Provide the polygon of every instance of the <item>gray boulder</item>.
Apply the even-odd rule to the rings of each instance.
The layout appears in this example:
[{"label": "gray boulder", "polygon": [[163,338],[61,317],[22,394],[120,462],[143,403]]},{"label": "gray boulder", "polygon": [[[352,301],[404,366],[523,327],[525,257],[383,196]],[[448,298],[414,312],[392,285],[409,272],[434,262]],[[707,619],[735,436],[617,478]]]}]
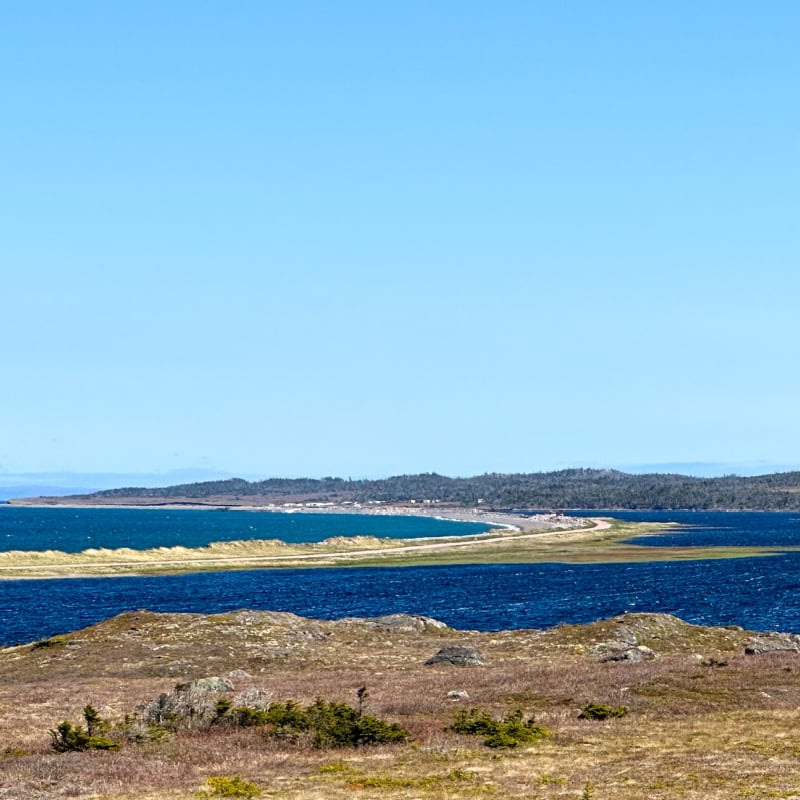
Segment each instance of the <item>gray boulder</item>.
[{"label": "gray boulder", "polygon": [[344,618],[339,622],[361,626],[366,626],[388,632],[407,633],[421,633],[436,630],[444,630],[448,627],[445,623],[427,616],[398,613],[378,617],[366,618],[354,618],[350,617]]},{"label": "gray boulder", "polygon": [[173,730],[186,729],[203,729],[209,727],[217,716],[216,707],[219,698],[217,694],[233,690],[233,684],[225,678],[207,677],[184,684],[178,684],[172,692],[161,694],[158,699],[143,709],[143,718],[146,723],[157,725]]},{"label": "gray boulder", "polygon": [[596,646],[593,654],[596,659],[601,662],[640,662],[657,658],[657,654],[650,648],[643,645],[631,645],[624,642],[606,642]]},{"label": "gray boulder", "polygon": [[241,706],[261,710],[267,710],[272,702],[274,697],[272,692],[261,688],[251,688],[242,692],[235,696],[232,702],[234,708]]},{"label": "gray boulder", "polygon": [[486,660],[483,654],[475,647],[462,645],[456,645],[443,648],[425,662],[427,666],[439,664],[451,664],[457,666],[482,666],[486,664]]},{"label": "gray boulder", "polygon": [[230,691],[234,688],[232,683],[228,678],[212,677],[201,678],[191,682],[181,687],[181,690],[201,692],[217,692]]},{"label": "gray boulder", "polygon": [[800,652],[800,637],[796,634],[773,633],[758,636],[754,636],[746,646],[744,652],[748,655],[758,655],[771,652]]}]

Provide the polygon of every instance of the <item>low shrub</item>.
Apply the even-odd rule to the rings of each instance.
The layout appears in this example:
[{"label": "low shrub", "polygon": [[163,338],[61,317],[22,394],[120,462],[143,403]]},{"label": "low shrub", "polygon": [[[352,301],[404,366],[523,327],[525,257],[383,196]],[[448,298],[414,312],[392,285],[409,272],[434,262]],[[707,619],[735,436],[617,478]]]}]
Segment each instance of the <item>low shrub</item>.
[{"label": "low shrub", "polygon": [[120,749],[120,743],[102,736],[92,736],[81,726],[73,727],[71,723],[65,720],[57,726],[55,730],[50,731],[52,749],[60,753],[74,751],[82,751],[91,749],[113,751]]},{"label": "low shrub", "polygon": [[455,720],[448,729],[454,732],[469,735],[486,735],[496,732],[499,722],[488,712],[476,707],[465,710],[461,710],[457,712]]},{"label": "low shrub", "polygon": [[306,708],[292,700],[282,703],[272,703],[266,713],[267,735],[296,739],[306,735],[314,747],[354,747],[390,743],[401,743],[408,740],[409,733],[397,723],[388,723],[373,716],[360,713],[358,709],[343,703],[329,702],[319,698]]},{"label": "low shrub", "polygon": [[221,720],[231,709],[233,704],[230,699],[224,697],[216,701],[214,708],[214,717],[211,721],[211,725]]},{"label": "low shrub", "polygon": [[128,742],[139,745],[143,745],[151,743],[157,743],[167,741],[172,738],[173,734],[165,728],[143,720],[136,715],[126,715],[123,723],[118,729],[121,736]]},{"label": "low shrub", "polygon": [[[268,727],[267,735],[288,739],[297,738],[308,730],[310,725],[307,713],[301,704],[291,699],[284,702],[272,702],[264,713],[262,724]],[[252,715],[247,715],[252,719]]]},{"label": "low shrub", "polygon": [[[214,724],[241,727],[264,727],[265,736],[297,741],[308,740],[315,748],[336,747],[356,747],[364,745],[406,742],[409,737],[408,732],[397,724],[386,722],[344,703],[329,702],[319,698],[307,707],[293,700],[270,703],[267,708],[257,708],[246,706],[232,707],[228,700],[219,701],[216,706]],[[363,704],[363,692],[359,697],[359,705]]]},{"label": "low shrub", "polygon": [[106,733],[110,727],[109,723],[102,719],[98,711],[92,706],[87,704],[83,710],[84,719],[87,727],[87,731],[90,736],[95,736]]},{"label": "low shrub", "polygon": [[513,748],[525,743],[533,743],[550,734],[548,729],[536,723],[533,716],[526,719],[521,709],[508,714],[499,721],[485,710],[476,708],[457,712],[455,720],[448,729],[453,732],[484,737],[483,742],[486,746],[494,748]]},{"label": "low shrub", "polygon": [[619,718],[624,716],[629,712],[626,706],[615,707],[594,703],[590,703],[582,708],[578,718],[580,719],[601,721],[611,718]]},{"label": "low shrub", "polygon": [[120,749],[120,743],[112,740],[104,736],[110,726],[90,704],[83,708],[83,714],[86,725],[85,730],[81,725],[75,726],[66,720],[57,725],[55,729],[50,731],[52,749],[58,752],[81,751],[93,749],[112,751]]},{"label": "low shrub", "polygon": [[268,724],[270,720],[268,710],[243,706],[236,706],[231,711],[231,717],[235,725],[239,727],[251,727],[262,726]]}]

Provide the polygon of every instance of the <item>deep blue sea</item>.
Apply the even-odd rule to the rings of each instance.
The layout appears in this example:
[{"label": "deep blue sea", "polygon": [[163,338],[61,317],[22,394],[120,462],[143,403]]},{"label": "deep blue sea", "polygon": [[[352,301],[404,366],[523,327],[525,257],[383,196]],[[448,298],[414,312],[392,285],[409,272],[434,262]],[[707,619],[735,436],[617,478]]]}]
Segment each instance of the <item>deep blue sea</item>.
[{"label": "deep blue sea", "polygon": [[[373,568],[259,570],[156,577],[0,581],[0,645],[30,641],[83,627],[125,610],[144,608],[156,611],[220,612],[240,608],[283,610],[307,616],[331,619],[347,616],[373,616],[398,612],[429,615],[461,629],[547,628],[562,622],[585,622],[630,611],[667,612],[694,623],[714,625],[736,624],[755,629],[800,632],[800,552],[760,558],[586,565],[532,564]],[[639,542],[656,547],[697,544],[800,545],[800,517],[797,513],[697,512],[606,512],[630,520],[675,520],[687,526],[679,532],[644,538]],[[235,512],[130,510],[137,525],[158,527],[155,544],[219,541],[218,529],[192,540],[191,521],[196,519],[200,527],[238,525],[226,518],[243,514],[255,524],[281,515]],[[96,525],[106,510],[16,509],[27,512],[31,529],[41,536],[51,512],[69,512]],[[389,517],[360,517],[361,532],[388,536],[396,523]],[[0,506],[0,533],[7,530],[9,508]],[[163,539],[165,529],[181,529],[181,541]],[[154,539],[129,540],[126,546],[152,546]],[[285,538],[273,532],[252,534],[260,538]],[[377,533],[370,525],[378,520],[389,527]],[[61,546],[45,538],[39,549]],[[116,537],[104,546],[123,546]],[[102,546],[95,540],[75,547]],[[297,526],[305,515],[295,515]],[[455,530],[469,532],[459,524]],[[431,530],[416,535],[433,535]],[[240,533],[226,538],[243,538]]]},{"label": "deep blue sea", "polygon": [[187,509],[63,508],[29,508],[0,504],[0,551],[17,550],[57,550],[74,553],[91,548],[120,548],[146,549],[163,546],[199,547],[214,542],[261,539],[279,539],[288,543],[319,542],[330,537],[368,535],[391,538],[411,538],[478,533],[491,529],[489,524],[450,521],[421,516],[385,516],[381,515],[231,511]]},{"label": "deep blue sea", "polygon": [[659,522],[676,522],[681,524],[681,528],[665,533],[640,538],[636,543],[659,547],[682,546],[745,546],[750,545],[773,546],[800,546],[800,512],[741,512],[651,511],[610,511],[572,512],[574,516],[605,516],[632,521]]}]

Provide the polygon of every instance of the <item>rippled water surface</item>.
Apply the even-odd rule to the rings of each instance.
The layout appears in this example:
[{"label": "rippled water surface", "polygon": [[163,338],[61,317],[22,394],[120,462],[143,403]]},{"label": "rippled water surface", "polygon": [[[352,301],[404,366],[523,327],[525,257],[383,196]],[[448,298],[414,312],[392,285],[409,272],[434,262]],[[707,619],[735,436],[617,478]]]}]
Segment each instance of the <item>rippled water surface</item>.
[{"label": "rippled water surface", "polygon": [[444,535],[458,535],[483,532],[492,527],[483,523],[457,522],[420,516],[392,516],[356,514],[298,513],[199,510],[195,509],[53,508],[31,508],[0,505],[0,551],[53,549],[65,552],[78,552],[90,548],[120,548],[145,549],[162,546],[200,547],[213,542],[260,539],[279,539],[286,542],[318,542],[331,537],[365,535],[394,538],[413,538]]},{"label": "rippled water surface", "polygon": [[[239,608],[284,610],[313,617],[373,616],[397,612],[431,615],[455,627],[482,630],[549,627],[562,622],[585,622],[629,611],[654,611],[674,614],[688,621],[708,625],[736,624],[755,629],[800,632],[800,553],[791,552],[770,557],[720,560],[575,565],[553,564],[374,568],[265,570],[157,577],[10,581],[0,582],[0,643],[32,640],[82,627],[125,610],[145,608],[157,611],[219,612]],[[694,544],[692,536],[714,537],[713,543],[792,545],[798,538],[798,515],[717,513],[692,516],[660,512],[658,518],[694,523],[694,529],[673,535],[677,544]],[[651,515],[616,512],[621,517],[638,520]],[[670,547],[670,542],[647,537],[646,543]]]}]

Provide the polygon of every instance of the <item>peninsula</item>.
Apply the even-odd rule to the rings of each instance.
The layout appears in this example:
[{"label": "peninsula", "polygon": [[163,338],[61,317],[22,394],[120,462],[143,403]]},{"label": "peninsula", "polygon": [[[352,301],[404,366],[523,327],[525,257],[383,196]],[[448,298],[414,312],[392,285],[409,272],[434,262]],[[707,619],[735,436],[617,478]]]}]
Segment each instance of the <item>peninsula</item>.
[{"label": "peninsula", "polygon": [[558,472],[449,478],[432,473],[399,476],[381,480],[309,479],[269,479],[256,482],[234,479],[155,488],[127,487],[80,495],[13,499],[11,506],[186,508],[291,513],[337,513],[383,515],[422,515],[487,523],[495,528],[487,533],[430,540],[381,539],[369,536],[339,537],[315,544],[290,544],[277,540],[220,541],[200,548],[162,547],[147,550],[119,549],[89,549],[77,554],[52,551],[0,552],[0,578],[57,577],[152,574],[233,569],[351,566],[393,566],[470,563],[643,561],[771,555],[778,550],[765,547],[685,547],[653,548],[629,542],[632,538],[662,531],[671,524],[621,522],[609,512],[587,519],[566,516],[551,509],[731,509],[788,510],[800,507],[800,471],[752,477],[698,478],[669,474],[633,475],[611,470],[572,469]]},{"label": "peninsula", "polygon": [[65,497],[45,497],[11,500],[13,504],[145,505],[194,504],[211,506],[250,507],[308,505],[398,504],[408,506],[481,508],[485,510],[512,509],[555,510],[560,509],[605,510],[613,509],[750,510],[800,511],[800,472],[775,473],[751,477],[729,476],[704,478],[675,474],[631,474],[614,470],[569,469],[553,472],[504,474],[492,473],[478,476],[453,478],[431,473],[397,476],[376,480],[355,480],[340,478],[272,478],[255,482],[238,479],[183,484],[158,488],[128,487]]}]

